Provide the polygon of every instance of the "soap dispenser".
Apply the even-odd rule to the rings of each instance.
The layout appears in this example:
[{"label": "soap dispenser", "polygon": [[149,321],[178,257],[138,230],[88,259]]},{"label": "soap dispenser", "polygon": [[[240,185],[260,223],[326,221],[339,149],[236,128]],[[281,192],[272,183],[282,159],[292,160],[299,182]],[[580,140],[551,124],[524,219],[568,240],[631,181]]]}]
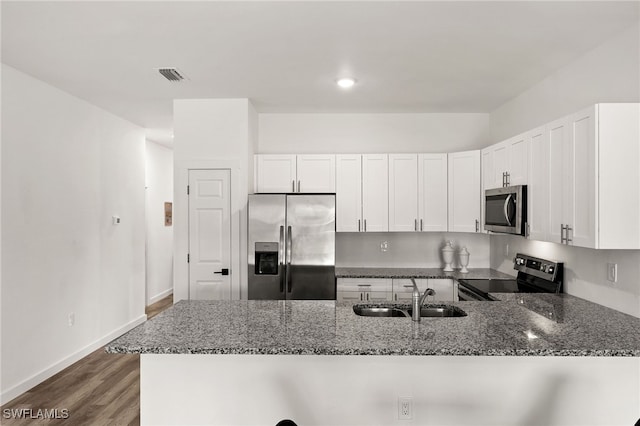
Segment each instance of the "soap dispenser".
[{"label": "soap dispenser", "polygon": [[446,272],[452,272],[453,270],[452,266],[454,250],[451,244],[451,241],[447,241],[445,245],[442,249],[442,257],[445,264],[443,271]]}]

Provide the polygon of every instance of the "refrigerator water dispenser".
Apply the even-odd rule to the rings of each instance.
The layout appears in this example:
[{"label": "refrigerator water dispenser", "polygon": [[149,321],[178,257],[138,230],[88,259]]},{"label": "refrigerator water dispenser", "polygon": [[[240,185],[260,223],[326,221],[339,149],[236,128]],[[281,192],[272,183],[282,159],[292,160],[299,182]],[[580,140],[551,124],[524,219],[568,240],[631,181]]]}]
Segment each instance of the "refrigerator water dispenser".
[{"label": "refrigerator water dispenser", "polygon": [[278,275],[278,251],[279,247],[277,242],[255,242],[255,275]]}]

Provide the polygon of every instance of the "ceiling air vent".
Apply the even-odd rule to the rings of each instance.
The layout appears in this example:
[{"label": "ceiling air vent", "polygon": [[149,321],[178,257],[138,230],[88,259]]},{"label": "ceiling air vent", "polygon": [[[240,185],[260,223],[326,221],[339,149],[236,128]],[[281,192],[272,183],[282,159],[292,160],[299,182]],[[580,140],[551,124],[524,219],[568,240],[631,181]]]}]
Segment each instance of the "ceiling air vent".
[{"label": "ceiling air vent", "polygon": [[184,80],[185,78],[181,72],[180,72],[175,68],[158,68],[158,72],[164,77],[168,80],[172,82],[178,82]]}]

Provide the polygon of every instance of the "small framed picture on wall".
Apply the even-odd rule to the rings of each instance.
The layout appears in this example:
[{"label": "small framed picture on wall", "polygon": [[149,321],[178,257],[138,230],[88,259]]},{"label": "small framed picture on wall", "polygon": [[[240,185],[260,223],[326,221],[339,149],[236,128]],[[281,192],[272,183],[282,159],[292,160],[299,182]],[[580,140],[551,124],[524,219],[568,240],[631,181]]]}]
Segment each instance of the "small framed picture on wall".
[{"label": "small framed picture on wall", "polygon": [[164,218],[165,226],[172,226],[172,202],[165,202],[164,205]]}]

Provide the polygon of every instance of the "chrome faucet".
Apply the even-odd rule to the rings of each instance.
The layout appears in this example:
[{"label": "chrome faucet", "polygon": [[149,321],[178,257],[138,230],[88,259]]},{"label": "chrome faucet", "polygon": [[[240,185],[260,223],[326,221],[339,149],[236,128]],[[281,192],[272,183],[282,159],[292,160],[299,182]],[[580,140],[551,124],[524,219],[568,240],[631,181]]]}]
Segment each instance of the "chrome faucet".
[{"label": "chrome faucet", "polygon": [[412,300],[412,320],[420,322],[421,317],[420,312],[421,308],[427,296],[431,295],[435,295],[435,291],[431,288],[427,288],[423,294],[421,295],[414,278],[411,279],[413,285]]}]

